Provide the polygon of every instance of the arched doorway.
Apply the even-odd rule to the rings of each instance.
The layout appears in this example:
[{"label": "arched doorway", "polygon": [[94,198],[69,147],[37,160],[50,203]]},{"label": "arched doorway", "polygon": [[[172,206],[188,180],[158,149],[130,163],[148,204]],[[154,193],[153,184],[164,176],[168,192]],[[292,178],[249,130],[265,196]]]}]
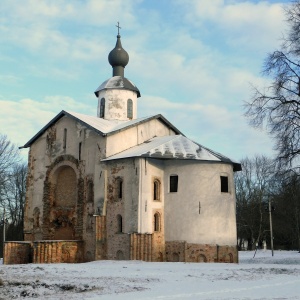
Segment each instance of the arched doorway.
[{"label": "arched doorway", "polygon": [[53,194],[53,205],[51,209],[50,218],[50,222],[53,232],[53,239],[58,240],[70,240],[74,239],[74,228],[76,217],[77,189],[77,180],[75,171],[69,166],[60,166],[56,171],[53,176],[52,180],[54,189]]}]

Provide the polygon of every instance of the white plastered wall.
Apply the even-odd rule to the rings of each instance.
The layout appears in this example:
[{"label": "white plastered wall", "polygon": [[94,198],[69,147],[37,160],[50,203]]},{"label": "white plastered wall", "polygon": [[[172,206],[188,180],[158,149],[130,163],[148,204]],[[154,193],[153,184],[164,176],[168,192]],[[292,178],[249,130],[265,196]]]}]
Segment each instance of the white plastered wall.
[{"label": "white plastered wall", "polygon": [[[230,245],[236,245],[236,224],[235,195],[232,166],[228,164],[214,163],[202,163],[171,160],[173,161],[166,161],[165,174],[165,241],[187,241],[188,243]],[[169,193],[169,179],[170,175],[178,175],[178,192],[174,193]],[[229,186],[229,193],[221,193],[220,180],[220,176],[228,176]]]},{"label": "white plastered wall", "polygon": [[[153,227],[154,214],[156,211],[163,212],[164,206],[164,164],[162,160],[151,159],[143,158],[139,158],[140,171],[140,175],[139,188],[140,192],[139,197],[139,224],[138,233],[153,233],[154,228]],[[153,185],[154,179],[158,179],[161,183],[160,188],[160,200],[154,200],[154,190]],[[163,213],[161,217],[163,220]]]},{"label": "white plastered wall", "polygon": [[127,103],[128,99],[131,99],[133,103],[133,115],[132,119],[137,119],[137,93],[133,91],[121,89],[108,89],[106,90],[100,90],[98,97],[98,103],[97,116],[100,117],[100,109],[101,99],[104,98],[105,100],[105,106],[104,119],[109,120],[130,120],[127,116]]},{"label": "white plastered wall", "polygon": [[157,119],[153,119],[147,122],[139,124],[137,126],[129,128],[107,137],[106,152],[106,156],[108,157],[117,153],[119,153],[125,150],[140,144],[156,136],[164,136],[175,135],[175,132],[163,123]]}]

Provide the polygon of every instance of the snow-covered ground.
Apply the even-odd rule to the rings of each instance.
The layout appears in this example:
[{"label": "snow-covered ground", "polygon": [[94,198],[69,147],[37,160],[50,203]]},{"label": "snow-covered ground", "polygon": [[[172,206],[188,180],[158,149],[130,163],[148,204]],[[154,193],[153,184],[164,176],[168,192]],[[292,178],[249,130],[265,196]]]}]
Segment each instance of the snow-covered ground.
[{"label": "snow-covered ground", "polygon": [[270,251],[258,251],[255,258],[253,258],[254,252],[240,252],[240,264],[200,263],[153,263],[138,261],[101,261],[79,264],[39,264],[17,265],[0,265],[0,299],[30,298],[47,299],[128,299],[132,300],[139,299],[160,299],[164,300],[171,299],[255,299],[300,299],[300,253],[293,251],[276,251],[273,258]]}]

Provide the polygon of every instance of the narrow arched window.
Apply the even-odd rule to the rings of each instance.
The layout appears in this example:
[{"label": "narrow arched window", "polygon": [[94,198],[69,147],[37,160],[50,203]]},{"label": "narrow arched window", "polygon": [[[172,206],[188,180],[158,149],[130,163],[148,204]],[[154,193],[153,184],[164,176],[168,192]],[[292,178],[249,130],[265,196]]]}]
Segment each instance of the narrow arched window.
[{"label": "narrow arched window", "polygon": [[87,202],[93,202],[94,198],[94,186],[93,181],[88,181],[87,188]]},{"label": "narrow arched window", "polygon": [[134,118],[133,117],[133,101],[130,99],[128,99],[127,102],[127,117],[130,119]]},{"label": "narrow arched window", "polygon": [[154,216],[154,230],[155,232],[159,232],[160,230],[160,215],[159,213],[155,213]]},{"label": "narrow arched window", "polygon": [[118,233],[122,233],[123,229],[122,220],[122,216],[118,214],[117,217],[117,231]]},{"label": "narrow arched window", "polygon": [[67,130],[65,127],[63,137],[63,149],[66,149],[67,139]]},{"label": "narrow arched window", "polygon": [[153,183],[153,200],[160,200],[160,184],[159,180],[155,179]]},{"label": "narrow arched window", "polygon": [[82,144],[80,141],[79,145],[78,154],[78,159],[81,160],[82,150]]},{"label": "narrow arched window", "polygon": [[104,118],[105,110],[105,100],[103,97],[100,102],[100,112],[99,116],[100,118]]}]

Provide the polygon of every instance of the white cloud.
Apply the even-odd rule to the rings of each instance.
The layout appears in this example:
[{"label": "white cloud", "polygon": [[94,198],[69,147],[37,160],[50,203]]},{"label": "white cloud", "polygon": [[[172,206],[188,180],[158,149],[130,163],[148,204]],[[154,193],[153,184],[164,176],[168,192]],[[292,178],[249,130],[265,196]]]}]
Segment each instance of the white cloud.
[{"label": "white cloud", "polygon": [[9,74],[1,75],[0,73],[0,80],[2,84],[10,85],[14,86],[20,84],[20,82],[23,80],[19,77],[14,75],[7,75]]},{"label": "white cloud", "polygon": [[[233,139],[239,148],[249,144],[248,154],[255,146],[253,129],[249,128],[241,114],[242,100],[248,100],[250,91],[249,83],[263,85],[268,81],[257,75],[265,53],[277,45],[283,27],[281,5],[264,2],[253,3],[248,1],[197,0],[169,2],[175,12],[167,17],[159,2],[149,10],[142,7],[143,1],[138,0],[126,1],[81,1],[77,0],[41,1],[36,0],[12,1],[2,0],[3,11],[0,28],[0,44],[15,53],[14,55],[1,54],[0,60],[8,64],[9,60],[15,59],[14,63],[24,56],[22,68],[29,72],[20,74],[6,71],[2,75],[7,84],[20,83],[25,84],[34,77],[37,92],[28,88],[23,98],[31,98],[36,100],[2,101],[0,117],[6,116],[8,123],[0,123],[1,127],[9,123],[8,133],[17,141],[25,142],[49,120],[62,109],[78,111],[84,110],[93,115],[96,108],[85,106],[81,107],[78,101],[72,100],[76,97],[71,87],[68,99],[60,96],[38,100],[36,95],[42,95],[41,87],[48,83],[44,80],[38,87],[40,77],[49,79],[49,85],[55,86],[53,93],[66,94],[65,89],[59,85],[59,79],[64,83],[74,81],[76,93],[87,86],[94,80],[98,85],[110,75],[110,67],[107,62],[107,55],[114,45],[116,30],[114,23],[119,20],[125,27],[126,35],[122,35],[124,48],[129,52],[130,62],[124,74],[139,86],[142,94],[139,116],[162,113],[172,121],[179,129],[199,142],[223,143],[224,148]],[[15,127],[21,119],[26,132],[30,132],[26,138]],[[3,90],[4,99],[16,100],[14,96],[7,97]],[[95,73],[95,67],[99,62],[99,73]],[[24,91],[20,89],[13,92],[20,94]],[[94,77],[99,74],[99,82]],[[212,144],[212,149],[220,149]]]},{"label": "white cloud", "polygon": [[41,101],[39,101],[27,98],[19,101],[4,100],[0,100],[0,132],[7,135],[9,139],[20,146],[24,145],[28,140],[32,137],[57,114],[62,110],[77,111],[91,115],[95,115],[96,109],[81,103],[69,97],[63,96],[47,96]]},{"label": "white cloud", "polygon": [[223,32],[223,37],[229,45],[235,47],[242,46],[252,50],[255,49],[263,51],[277,47],[279,43],[279,39],[285,30],[283,3],[270,3],[266,1],[260,1],[256,3],[248,1],[233,1],[215,0],[211,1],[201,0],[194,0],[189,2],[183,1],[178,1],[185,11],[185,19],[190,25],[198,27],[198,31],[203,31],[209,35],[217,29],[219,32]]}]

